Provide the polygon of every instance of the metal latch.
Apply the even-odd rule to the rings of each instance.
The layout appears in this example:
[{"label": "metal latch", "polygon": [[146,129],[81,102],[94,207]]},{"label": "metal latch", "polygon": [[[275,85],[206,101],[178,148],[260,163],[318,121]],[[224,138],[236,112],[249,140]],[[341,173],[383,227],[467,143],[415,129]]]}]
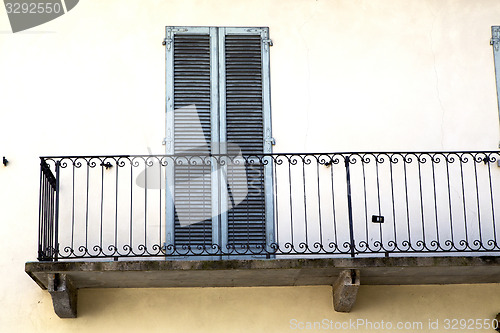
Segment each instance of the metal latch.
[{"label": "metal latch", "polygon": [[490,45],[493,45],[495,49],[495,51],[497,51],[499,50],[500,36],[500,28],[498,27],[492,27],[492,37],[490,40]]}]

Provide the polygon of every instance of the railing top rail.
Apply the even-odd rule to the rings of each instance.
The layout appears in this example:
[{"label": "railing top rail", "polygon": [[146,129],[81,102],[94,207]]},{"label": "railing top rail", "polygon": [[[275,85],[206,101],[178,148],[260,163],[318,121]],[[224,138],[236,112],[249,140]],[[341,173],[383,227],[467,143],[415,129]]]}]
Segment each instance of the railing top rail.
[{"label": "railing top rail", "polygon": [[[245,156],[302,156],[325,155],[340,155],[344,156],[361,155],[411,155],[434,154],[440,155],[449,154],[500,154],[500,151],[488,150],[472,150],[470,151],[392,151],[386,152],[378,151],[346,152],[287,152],[289,153],[280,152],[256,154],[242,154]],[[163,154],[144,154],[122,155],[72,155],[50,156],[40,156],[40,160],[61,159],[66,159],[89,158],[95,159],[118,158],[133,158],[154,157],[158,158],[165,157],[180,156],[178,157],[201,156],[213,157],[222,156],[232,156],[236,154],[213,154],[193,153],[191,154],[175,154],[171,155]]]}]

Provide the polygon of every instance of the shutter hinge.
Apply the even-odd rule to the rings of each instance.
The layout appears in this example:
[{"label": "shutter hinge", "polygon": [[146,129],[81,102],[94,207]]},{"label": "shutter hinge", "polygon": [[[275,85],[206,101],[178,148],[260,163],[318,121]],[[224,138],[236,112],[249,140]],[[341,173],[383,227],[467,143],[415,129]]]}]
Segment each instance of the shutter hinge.
[{"label": "shutter hinge", "polygon": [[162,141],[162,145],[168,145],[168,147],[172,147],[171,146],[173,140],[170,138],[164,138]]},{"label": "shutter hinge", "polygon": [[163,139],[162,144],[166,146],[166,152],[168,153],[172,153],[173,149],[173,141],[172,134],[170,128],[169,130],[168,128],[166,137]]},{"label": "shutter hinge", "polygon": [[267,153],[271,153],[272,151],[272,145],[273,147],[276,143],[275,139],[272,137],[268,136],[264,141],[265,142],[264,147],[264,152]]},{"label": "shutter hinge", "polygon": [[170,50],[173,41],[173,37],[172,36],[174,32],[186,32],[189,30],[185,28],[167,28],[167,36],[163,41],[162,45],[167,47],[167,50]]},{"label": "shutter hinge", "polygon": [[268,45],[269,46],[273,46],[273,44],[272,40],[267,38],[268,39],[262,39],[262,41],[263,43]]},{"label": "shutter hinge", "polygon": [[490,45],[493,45],[496,52],[497,51],[499,50],[500,38],[500,27],[492,27],[492,37],[490,41]]},{"label": "shutter hinge", "polygon": [[272,136],[271,129],[269,128],[267,128],[265,138],[265,146],[268,147],[269,151],[271,151],[271,147],[276,144],[276,142],[274,138]]},{"label": "shutter hinge", "polygon": [[272,137],[270,138],[268,138],[265,140],[266,144],[270,144],[274,146],[275,144],[276,146],[276,140]]},{"label": "shutter hinge", "polygon": [[171,48],[171,47],[173,40],[171,37],[167,37],[169,38],[164,38],[162,45],[167,47],[167,50],[170,50]]}]

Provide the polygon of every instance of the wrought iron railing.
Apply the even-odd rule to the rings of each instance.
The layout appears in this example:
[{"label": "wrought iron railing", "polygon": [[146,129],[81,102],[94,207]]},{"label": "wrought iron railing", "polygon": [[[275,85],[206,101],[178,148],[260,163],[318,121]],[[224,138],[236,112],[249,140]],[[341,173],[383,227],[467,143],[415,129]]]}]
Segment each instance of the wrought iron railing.
[{"label": "wrought iron railing", "polygon": [[[83,156],[41,157],[40,210],[38,260],[92,258],[161,257],[166,258],[204,256],[224,258],[239,255],[274,258],[290,255],[318,256],[395,255],[410,253],[423,255],[458,253],[493,253],[499,251],[497,217],[500,209],[500,152],[477,152],[320,153],[316,154],[265,154],[257,156],[226,155]],[[177,193],[174,183],[184,182]],[[177,173],[188,177],[176,178]]]}]

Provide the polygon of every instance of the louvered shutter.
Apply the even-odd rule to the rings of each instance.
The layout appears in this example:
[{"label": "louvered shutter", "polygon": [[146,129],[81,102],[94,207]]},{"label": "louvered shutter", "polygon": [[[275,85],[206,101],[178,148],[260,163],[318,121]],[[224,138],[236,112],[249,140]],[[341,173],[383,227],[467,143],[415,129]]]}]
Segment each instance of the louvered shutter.
[{"label": "louvered shutter", "polygon": [[218,141],[217,80],[217,73],[212,69],[217,60],[213,50],[217,42],[213,28],[187,28],[167,27],[167,154],[173,154],[175,158],[167,168],[168,178],[173,183],[170,187],[171,196],[170,210],[167,215],[167,243],[180,247],[188,245],[210,245],[217,241],[217,231],[214,226],[218,208],[213,194],[217,185],[214,178],[214,169],[209,156],[213,145],[212,141]]},{"label": "louvered shutter", "polygon": [[[259,157],[264,152],[271,152],[270,106],[269,87],[269,52],[267,28],[213,28],[167,27],[167,131],[166,136],[167,154],[184,154],[203,157],[184,158],[176,156],[177,164],[167,166],[167,179],[170,183],[171,195],[167,194],[167,244],[183,245],[205,245],[218,244],[224,253],[234,247],[254,247],[269,244],[273,239],[273,208],[271,163],[264,165]],[[241,154],[248,163],[244,164],[232,163],[217,164],[214,159],[208,156],[208,152],[217,153]],[[236,151],[228,151],[228,147],[237,147]]]},{"label": "louvered shutter", "polygon": [[223,242],[231,248],[249,248],[266,245],[266,208],[264,184],[264,167],[259,158],[264,151],[265,132],[264,126],[263,57],[263,45],[261,31],[250,28],[246,29],[222,28],[219,37],[219,63],[221,67],[220,83],[221,125],[221,141],[227,141],[230,147],[236,146],[240,149],[245,162],[245,169],[242,173],[238,164],[230,163],[222,170],[232,191],[247,191],[246,199],[236,204],[229,191],[227,196],[221,195],[222,204],[231,207],[222,221],[227,223],[227,228],[223,234]]}]

